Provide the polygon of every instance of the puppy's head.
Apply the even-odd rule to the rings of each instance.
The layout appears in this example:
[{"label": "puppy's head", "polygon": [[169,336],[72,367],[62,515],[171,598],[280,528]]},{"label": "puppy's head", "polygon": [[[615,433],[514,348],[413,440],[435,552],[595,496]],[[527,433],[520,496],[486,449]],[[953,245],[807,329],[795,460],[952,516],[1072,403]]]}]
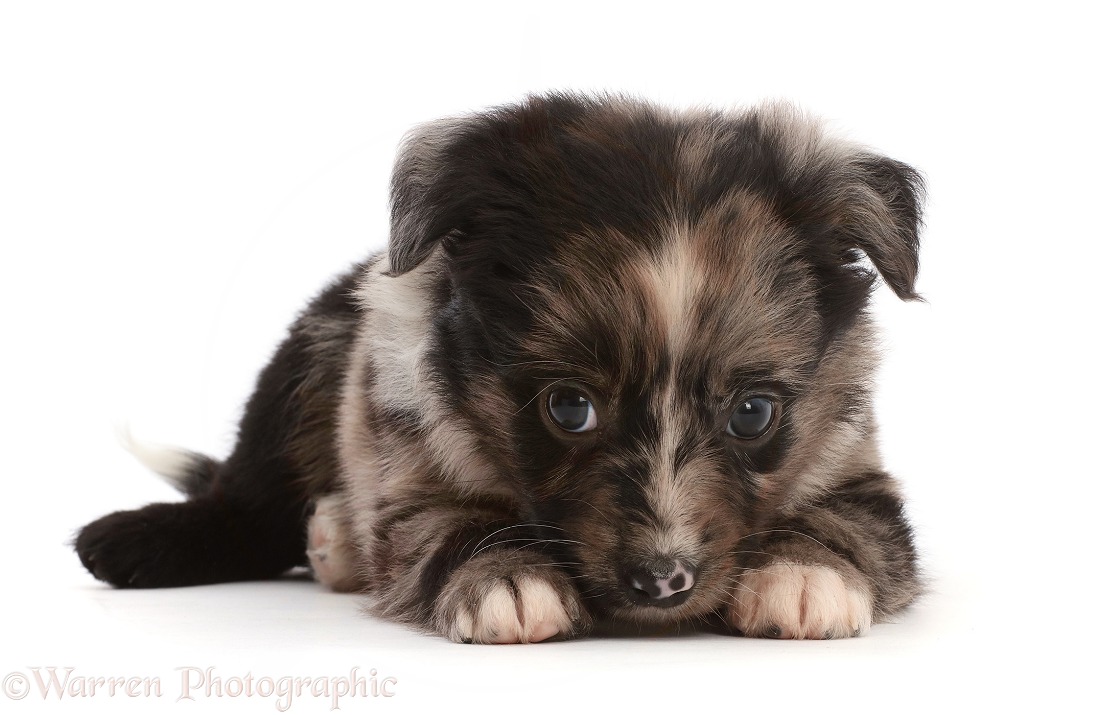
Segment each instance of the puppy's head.
[{"label": "puppy's head", "polygon": [[513,485],[520,501],[599,610],[647,621],[678,620],[710,612],[724,601],[745,539],[847,476],[876,467],[866,382],[873,366],[871,338],[864,310],[877,273],[902,299],[914,298],[921,185],[910,167],[826,136],[817,124],[789,107],[775,105],[738,113],[703,111],[675,113],[633,100],[552,95],[480,115],[431,125],[409,136],[394,176],[390,264],[395,275],[412,270],[437,249],[446,268],[438,319],[451,406]]}]

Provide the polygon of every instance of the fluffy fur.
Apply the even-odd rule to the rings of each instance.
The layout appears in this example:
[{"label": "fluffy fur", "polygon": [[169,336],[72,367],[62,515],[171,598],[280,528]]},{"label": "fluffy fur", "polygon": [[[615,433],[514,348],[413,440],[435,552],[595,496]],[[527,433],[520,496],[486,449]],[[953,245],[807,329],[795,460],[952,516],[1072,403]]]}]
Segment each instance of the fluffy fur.
[{"label": "fluffy fur", "polygon": [[[600,621],[678,624],[716,620],[749,636],[816,638],[850,636],[907,606],[918,593],[916,556],[897,485],[879,463],[869,389],[876,356],[866,305],[877,274],[901,298],[914,299],[922,181],[911,167],[826,135],[817,122],[782,104],[740,111],[675,112],[633,99],[553,94],[482,113],[425,125],[405,138],[393,175],[391,245],[337,280],[308,306],[261,376],[244,413],[235,450],[223,463],[183,452],[164,466],[189,500],[108,515],[80,531],[75,550],[94,576],[120,587],[160,587],[275,577],[293,566],[310,564],[318,580],[336,589],[367,592],[378,613],[466,642],[529,642],[581,634]],[[729,425],[764,404],[772,411],[764,433],[746,437]],[[571,432],[551,407],[557,400],[590,417],[593,429]]]}]

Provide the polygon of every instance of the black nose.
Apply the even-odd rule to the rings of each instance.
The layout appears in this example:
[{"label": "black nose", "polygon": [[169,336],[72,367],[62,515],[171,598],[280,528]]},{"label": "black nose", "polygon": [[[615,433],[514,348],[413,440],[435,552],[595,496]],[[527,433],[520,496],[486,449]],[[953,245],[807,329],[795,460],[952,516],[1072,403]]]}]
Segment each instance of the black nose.
[{"label": "black nose", "polygon": [[642,605],[660,607],[672,607],[680,605],[688,598],[696,580],[697,570],[693,565],[680,559],[657,559],[637,563],[626,569],[623,575],[623,585],[632,602]]}]

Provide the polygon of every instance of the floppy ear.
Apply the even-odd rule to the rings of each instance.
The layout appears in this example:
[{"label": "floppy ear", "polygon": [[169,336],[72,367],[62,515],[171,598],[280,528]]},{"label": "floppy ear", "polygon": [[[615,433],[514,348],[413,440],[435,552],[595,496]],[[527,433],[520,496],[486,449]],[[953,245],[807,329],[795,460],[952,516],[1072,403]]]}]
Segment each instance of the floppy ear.
[{"label": "floppy ear", "polygon": [[838,263],[831,268],[856,267],[860,251],[868,257],[881,277],[901,299],[919,299],[914,287],[918,266],[919,235],[924,187],[920,174],[909,166],[829,135],[821,122],[785,103],[763,105],[751,118],[756,121],[765,146],[770,147],[782,167],[780,184],[787,199],[780,208],[793,222],[825,233],[824,244],[815,248]]},{"label": "floppy ear", "polygon": [[474,114],[427,123],[407,134],[400,148],[391,181],[391,229],[389,255],[392,275],[408,272],[424,261],[441,239],[448,249],[466,248],[488,238],[496,251],[506,251],[516,222],[531,221],[531,205],[540,198],[547,180],[545,162],[559,160],[558,133],[599,105],[577,94],[549,93]]},{"label": "floppy ear", "polygon": [[457,173],[461,171],[462,157],[456,156],[458,144],[474,122],[470,119],[444,119],[422,125],[409,132],[401,143],[391,179],[391,228],[388,253],[392,275],[399,275],[414,269],[430,255],[436,243],[450,233],[461,230],[463,206],[469,204]]},{"label": "floppy ear", "polygon": [[850,158],[838,177],[838,191],[828,213],[834,231],[846,248],[853,247],[865,253],[885,281],[898,297],[906,300],[919,299],[914,287],[919,265],[918,254],[924,183],[918,172],[904,163],[868,153],[858,153]]}]

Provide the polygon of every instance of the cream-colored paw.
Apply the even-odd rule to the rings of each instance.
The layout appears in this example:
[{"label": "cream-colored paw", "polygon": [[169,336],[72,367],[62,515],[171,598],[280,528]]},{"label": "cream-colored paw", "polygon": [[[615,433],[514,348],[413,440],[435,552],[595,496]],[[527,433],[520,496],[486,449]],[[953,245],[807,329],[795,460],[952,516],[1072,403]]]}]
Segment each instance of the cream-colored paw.
[{"label": "cream-colored paw", "polygon": [[730,623],[747,636],[804,639],[844,638],[865,633],[872,621],[872,601],[868,590],[863,583],[852,583],[835,570],[826,566],[797,563],[779,560],[741,576],[734,592],[734,601],[728,613]]},{"label": "cream-colored paw", "polygon": [[[460,610],[452,625],[451,640],[465,642],[503,644],[540,642],[562,633],[571,632],[574,616],[569,614],[570,606],[550,584],[536,577],[524,578],[513,584],[501,580],[488,588],[477,604],[471,604]],[[570,605],[575,615],[575,604]]]},{"label": "cream-colored paw", "polygon": [[570,637],[587,627],[590,619],[582,608],[575,589],[564,575],[554,568],[545,566],[517,566],[489,558],[466,563],[455,572],[441,594],[436,611],[436,624],[439,631],[455,642],[501,644],[541,642],[554,637]]},{"label": "cream-colored paw", "polygon": [[335,591],[353,591],[359,587],[355,562],[355,551],[349,532],[339,517],[340,499],[332,495],[319,498],[307,527],[307,554],[315,579]]}]

